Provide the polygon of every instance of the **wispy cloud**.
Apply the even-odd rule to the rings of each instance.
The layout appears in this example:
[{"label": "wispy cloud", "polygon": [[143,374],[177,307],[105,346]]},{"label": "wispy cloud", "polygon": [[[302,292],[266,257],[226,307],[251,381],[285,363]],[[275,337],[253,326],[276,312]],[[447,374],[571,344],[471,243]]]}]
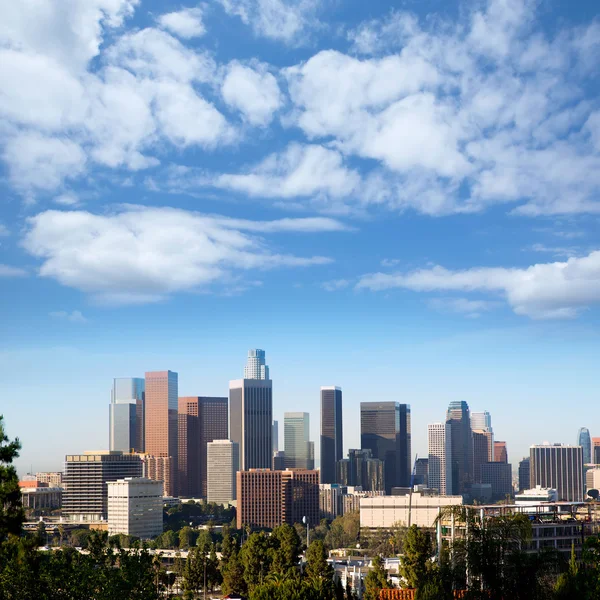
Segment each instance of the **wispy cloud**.
[{"label": "wispy cloud", "polygon": [[27,271],[24,269],[3,264],[0,264],[0,277],[23,277],[28,275]]},{"label": "wispy cloud", "polygon": [[49,316],[55,319],[62,320],[74,323],[87,323],[88,319],[84,317],[81,311],[77,310],[70,311],[54,311],[49,313]]},{"label": "wispy cloud", "polygon": [[324,282],[321,285],[322,288],[329,292],[339,291],[346,288],[351,285],[350,281],[346,279],[338,279],[336,280],[332,280]]}]

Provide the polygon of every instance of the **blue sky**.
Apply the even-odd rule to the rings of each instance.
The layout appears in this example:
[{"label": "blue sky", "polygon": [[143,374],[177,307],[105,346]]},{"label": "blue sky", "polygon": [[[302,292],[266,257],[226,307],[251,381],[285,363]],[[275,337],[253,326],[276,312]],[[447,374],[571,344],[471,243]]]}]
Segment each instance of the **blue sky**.
[{"label": "blue sky", "polygon": [[359,401],[395,400],[412,404],[414,453],[426,454],[426,424],[442,420],[449,401],[466,399],[474,411],[490,410],[497,439],[507,440],[510,460],[519,461],[531,444],[546,441],[574,442],[580,425],[600,436],[597,370],[600,288],[600,109],[599,100],[600,10],[595,2],[492,0],[478,2],[318,0],[220,0],[197,4],[128,0],[46,0],[25,0],[0,7],[0,308],[0,407],[10,433],[23,441],[20,471],[60,468],[65,453],[107,447],[109,385],[114,376],[142,376],[145,370],[177,370],[182,395],[227,395],[228,380],[241,376],[247,348],[266,348],[275,388],[275,412],[310,410],[313,439],[318,440],[318,390],[321,385],[341,385],[344,391],[345,447],[359,446]]}]

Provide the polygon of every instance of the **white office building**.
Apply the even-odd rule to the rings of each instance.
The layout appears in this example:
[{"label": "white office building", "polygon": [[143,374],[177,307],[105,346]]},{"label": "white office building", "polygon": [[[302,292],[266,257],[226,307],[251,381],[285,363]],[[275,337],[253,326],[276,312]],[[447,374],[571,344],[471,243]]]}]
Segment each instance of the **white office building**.
[{"label": "white office building", "polygon": [[123,534],[144,539],[152,538],[161,534],[163,530],[163,484],[159,481],[155,481],[145,478],[125,478],[107,483],[108,491],[108,531],[109,535]]},{"label": "white office building", "polygon": [[428,425],[428,484],[429,488],[437,489],[442,496],[449,496],[453,494],[452,483],[452,471],[450,462],[452,449],[451,442],[451,424],[447,422],[445,423],[436,423]]},{"label": "white office building", "polygon": [[224,504],[230,503],[237,498],[236,489],[236,473],[239,467],[239,445],[229,440],[216,440],[208,443],[207,448],[207,498],[208,502]]},{"label": "white office building", "polygon": [[266,355],[264,350],[258,349],[252,349],[248,351],[247,362],[244,371],[244,379],[269,380],[269,368],[266,364]]}]

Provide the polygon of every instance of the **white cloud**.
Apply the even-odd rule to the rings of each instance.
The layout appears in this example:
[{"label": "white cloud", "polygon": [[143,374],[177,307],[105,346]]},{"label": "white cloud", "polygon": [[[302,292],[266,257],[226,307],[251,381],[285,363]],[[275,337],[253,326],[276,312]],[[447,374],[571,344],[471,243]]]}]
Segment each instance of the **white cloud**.
[{"label": "white cloud", "polygon": [[157,20],[161,26],[178,36],[185,39],[189,39],[203,36],[207,32],[203,22],[203,10],[201,6],[192,8],[186,8],[182,10],[161,15]]},{"label": "white cloud", "polygon": [[4,224],[0,223],[0,237],[6,237],[10,235],[10,231],[9,230]]},{"label": "white cloud", "polygon": [[235,61],[228,65],[221,91],[223,98],[228,105],[240,111],[251,125],[260,126],[266,126],[271,122],[273,113],[279,109],[282,103],[282,97],[275,77],[264,68],[260,66],[256,69],[242,65]]},{"label": "white cloud", "polygon": [[465,298],[459,298],[444,297],[442,298],[433,298],[428,301],[428,305],[435,310],[442,313],[461,314],[471,318],[477,318],[481,316],[481,313],[489,311],[497,307],[499,303],[498,302],[482,300],[473,300]]},{"label": "white cloud", "polygon": [[359,280],[357,287],[377,291],[402,288],[420,292],[454,291],[471,292],[488,292],[503,295],[515,313],[533,318],[572,318],[587,307],[600,303],[600,251],[594,251],[588,255],[559,262],[536,264],[526,268],[476,268],[454,271],[438,266],[406,273],[385,274],[377,273],[366,275]]},{"label": "white cloud", "polygon": [[540,243],[536,243],[531,246],[530,249],[535,252],[552,254],[558,257],[570,257],[577,256],[580,252],[580,247],[552,246],[548,246],[544,244]]},{"label": "white cloud", "polygon": [[79,199],[76,195],[71,192],[67,192],[55,197],[54,200],[55,203],[64,206],[71,207],[76,206],[80,203]]},{"label": "white cloud", "polygon": [[83,315],[81,311],[77,310],[70,311],[72,312],[64,311],[53,311],[48,314],[53,318],[61,320],[65,320],[74,323],[85,323],[89,320]]},{"label": "white cloud", "polygon": [[294,219],[266,222],[235,220],[176,209],[126,206],[114,214],[98,215],[83,211],[46,211],[28,219],[28,228],[22,243],[27,252],[43,261],[39,270],[40,276],[52,278],[62,284],[91,294],[97,301],[111,303],[141,303],[158,301],[174,293],[188,291],[209,290],[232,283],[239,289],[239,276],[245,272],[284,267],[303,267],[330,263],[329,258],[319,256],[303,257],[280,253],[270,248],[263,239],[250,233],[255,232],[297,231],[322,230],[325,222],[319,219],[310,225],[301,218],[294,228]]},{"label": "white cloud", "polygon": [[301,34],[305,35],[308,29],[319,25],[315,15],[319,5],[319,0],[218,0],[229,15],[238,16],[244,24],[249,25],[256,35],[288,43],[295,43],[301,40]]},{"label": "white cloud", "polygon": [[27,271],[21,268],[13,267],[8,265],[0,264],[0,277],[21,277],[27,275]]},{"label": "white cloud", "polygon": [[350,281],[346,279],[338,279],[336,280],[332,280],[324,282],[321,285],[322,288],[329,292],[339,291],[346,288],[350,285]]}]

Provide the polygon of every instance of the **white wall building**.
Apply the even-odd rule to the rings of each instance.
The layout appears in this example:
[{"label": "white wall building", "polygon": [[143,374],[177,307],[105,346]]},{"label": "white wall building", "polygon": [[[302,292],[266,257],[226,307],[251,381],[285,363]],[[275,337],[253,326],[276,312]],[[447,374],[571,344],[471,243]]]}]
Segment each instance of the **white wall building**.
[{"label": "white wall building", "polygon": [[402,526],[408,526],[410,512],[410,524],[420,527],[433,527],[441,509],[448,506],[458,506],[463,505],[463,496],[432,496],[424,495],[415,491],[412,495],[408,494],[401,496],[383,496],[371,498],[364,498],[360,500],[360,528],[391,528],[397,525]]},{"label": "white wall building", "polygon": [[109,535],[123,534],[146,539],[154,537],[162,533],[163,529],[163,484],[159,481],[155,481],[145,478],[126,478],[107,483],[108,491],[108,531]]},{"label": "white wall building", "polygon": [[236,473],[239,468],[239,445],[229,440],[215,440],[207,444],[207,501],[224,504],[228,504],[237,498],[236,489]]},{"label": "white wall building", "polygon": [[595,489],[600,489],[600,467],[596,467],[586,470],[585,476],[586,490]]},{"label": "white wall building", "polygon": [[450,463],[451,451],[451,427],[450,423],[435,423],[428,425],[428,485],[430,488],[437,489],[441,496],[452,495],[452,472]]}]

